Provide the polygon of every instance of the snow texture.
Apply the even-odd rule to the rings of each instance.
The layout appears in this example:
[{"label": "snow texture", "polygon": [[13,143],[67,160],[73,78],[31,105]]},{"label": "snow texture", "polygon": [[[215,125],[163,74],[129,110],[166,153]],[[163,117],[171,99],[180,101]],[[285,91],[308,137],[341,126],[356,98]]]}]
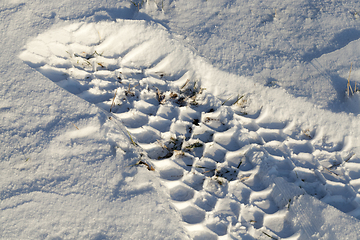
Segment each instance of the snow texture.
[{"label": "snow texture", "polygon": [[[62,1],[56,3],[11,1],[2,2],[0,10],[3,49],[1,63],[1,133],[0,236],[4,239],[348,239],[355,239],[360,229],[360,200],[359,119],[359,97],[357,92],[345,93],[350,62],[354,61],[350,77],[357,78],[358,15],[356,9],[358,2],[338,1],[319,3],[304,1],[272,1],[268,2],[228,1],[115,1],[93,1],[75,4]],[[35,16],[31,12],[40,6]],[[350,83],[355,91],[353,79]]]}]

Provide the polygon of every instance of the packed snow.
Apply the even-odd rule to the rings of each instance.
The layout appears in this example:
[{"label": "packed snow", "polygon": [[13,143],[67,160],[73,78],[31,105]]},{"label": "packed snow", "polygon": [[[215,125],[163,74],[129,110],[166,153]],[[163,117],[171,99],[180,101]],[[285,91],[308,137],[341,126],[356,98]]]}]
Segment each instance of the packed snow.
[{"label": "packed snow", "polygon": [[0,233],[1,239],[294,239],[357,239],[360,231],[360,176],[359,119],[360,107],[358,58],[360,49],[360,4],[356,1],[251,1],[207,0],[187,1],[181,0],[115,1],[33,1],[11,0],[0,3],[1,35],[1,104]]}]

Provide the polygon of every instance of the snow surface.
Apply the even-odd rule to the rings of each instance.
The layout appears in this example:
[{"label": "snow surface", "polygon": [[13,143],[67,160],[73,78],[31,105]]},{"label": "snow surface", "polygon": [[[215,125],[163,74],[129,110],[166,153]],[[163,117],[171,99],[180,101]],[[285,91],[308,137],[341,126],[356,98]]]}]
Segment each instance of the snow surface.
[{"label": "snow surface", "polygon": [[359,75],[357,60],[359,55],[359,3],[355,1],[192,1],[148,1],[143,3],[124,1],[34,1],[30,3],[21,0],[0,2],[1,34],[1,134],[0,235],[3,239],[356,239],[359,231],[360,204],[359,93],[345,94],[351,63],[352,67],[350,78],[353,90]]}]

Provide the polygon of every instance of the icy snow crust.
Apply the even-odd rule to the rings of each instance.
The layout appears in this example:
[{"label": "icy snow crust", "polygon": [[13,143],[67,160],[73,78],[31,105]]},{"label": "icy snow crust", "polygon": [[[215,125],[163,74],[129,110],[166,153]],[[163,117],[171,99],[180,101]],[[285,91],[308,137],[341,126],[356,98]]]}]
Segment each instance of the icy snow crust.
[{"label": "icy snow crust", "polygon": [[[360,187],[360,163],[352,136],[336,136],[336,131],[328,132],[321,126],[335,115],[318,109],[300,99],[294,99],[278,88],[259,86],[244,78],[224,73],[214,68],[181,44],[161,25],[146,21],[118,20],[116,22],[76,23],[47,31],[29,42],[20,56],[23,61],[66,90],[103,109],[96,127],[74,125],[74,129],[58,137],[60,141],[72,148],[96,136],[108,143],[113,154],[125,169],[138,169],[150,179],[156,175],[180,217],[186,232],[194,239],[356,239],[359,231],[360,203],[358,191]],[[132,196],[159,188],[155,180],[134,187],[134,183],[126,187],[139,173],[134,173],[113,185],[111,200],[122,194]],[[312,120],[305,122],[308,117],[315,117],[317,125]],[[103,163],[113,164],[111,158]],[[9,192],[9,196],[17,194]]]}]

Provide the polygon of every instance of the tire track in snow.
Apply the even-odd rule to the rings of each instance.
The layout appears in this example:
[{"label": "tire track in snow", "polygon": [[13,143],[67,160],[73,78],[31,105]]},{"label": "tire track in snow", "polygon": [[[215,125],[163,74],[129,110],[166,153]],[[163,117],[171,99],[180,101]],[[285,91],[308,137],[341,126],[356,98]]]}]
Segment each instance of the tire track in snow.
[{"label": "tire track in snow", "polygon": [[[266,106],[255,109],[250,96],[243,96],[223,102],[201,86],[201,76],[194,67],[192,53],[177,42],[159,25],[138,21],[120,20],[116,22],[84,23],[73,24],[63,29],[55,29],[40,35],[26,46],[20,58],[63,88],[109,112],[123,123],[130,135],[143,151],[145,164],[152,165],[166,188],[173,204],[181,215],[185,226],[194,239],[213,239],[231,237],[237,239],[245,238],[254,239],[284,238],[301,235],[306,239],[320,229],[308,229],[295,224],[289,216],[289,210],[300,195],[308,194],[345,212],[359,217],[358,191],[360,166],[349,151],[351,143],[345,140],[338,143],[327,143],[321,130],[300,130],[292,120],[283,121],[277,120]],[[301,217],[305,214],[298,211],[294,213]],[[111,140],[112,135],[108,132],[107,137]]]}]

